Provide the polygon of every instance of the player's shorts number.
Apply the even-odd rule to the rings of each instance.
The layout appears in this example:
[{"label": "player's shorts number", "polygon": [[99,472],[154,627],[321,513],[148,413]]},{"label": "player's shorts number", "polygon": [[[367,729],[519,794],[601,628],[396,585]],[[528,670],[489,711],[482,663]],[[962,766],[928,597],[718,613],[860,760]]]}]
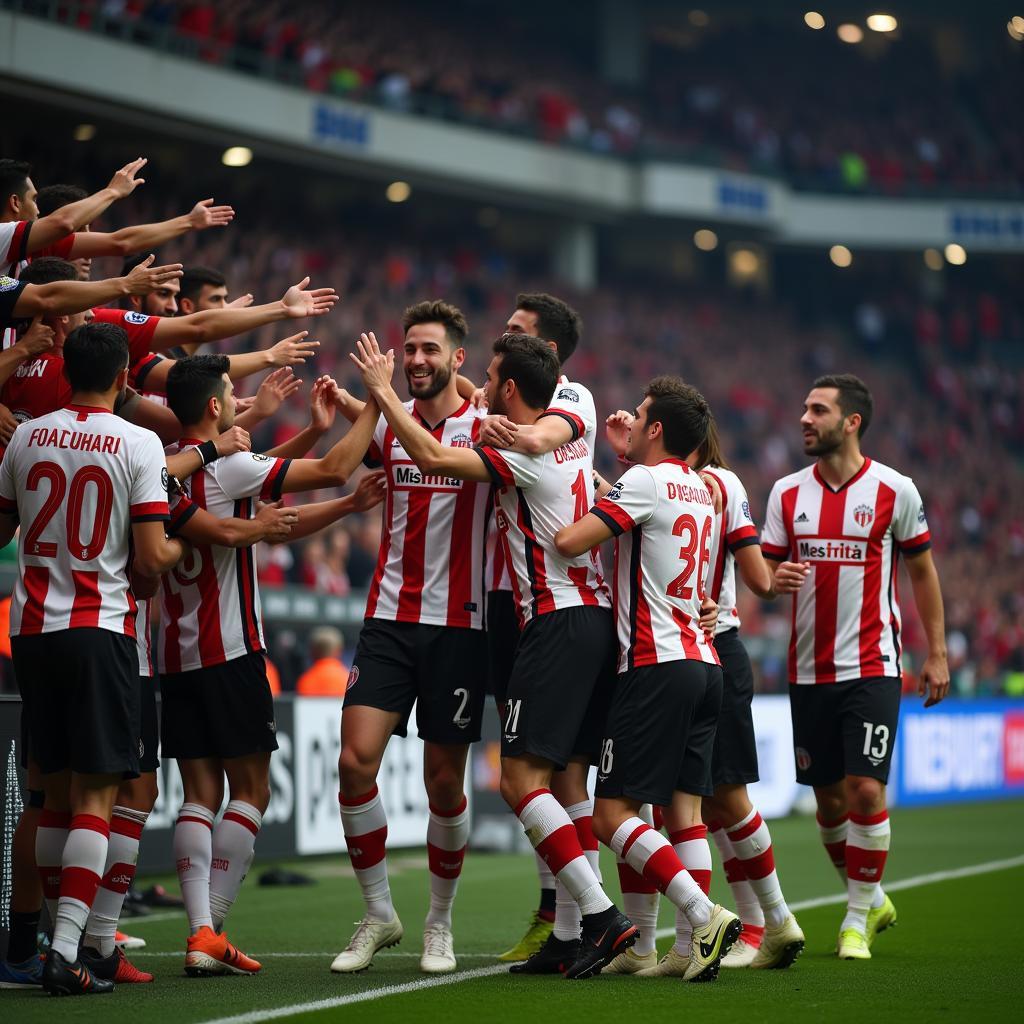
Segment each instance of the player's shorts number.
[{"label": "player's shorts number", "polygon": [[613,739],[608,738],[603,741],[601,752],[599,770],[603,776],[607,776],[611,774],[614,760]]},{"label": "player's shorts number", "polygon": [[456,725],[460,725],[463,720],[463,716],[469,700],[469,690],[465,688],[458,688],[453,691],[453,696],[459,699],[460,703],[453,717],[453,721]]},{"label": "player's shorts number", "polygon": [[[50,462],[37,462],[30,470],[26,482],[27,490],[36,490],[44,480],[49,484],[49,494],[26,532],[24,546],[25,553],[41,557],[56,558],[58,547],[56,543],[40,540],[41,536],[67,494],[66,529],[65,537],[68,549],[74,558],[83,561],[92,561],[102,552],[108,533],[113,502],[113,487],[107,472],[96,466],[85,466],[75,473],[69,485],[64,471],[58,464]],[[96,503],[91,535],[83,544],[81,537],[81,522],[87,489],[91,484],[96,488]]]},{"label": "player's shorts number", "polygon": [[508,702],[508,708],[505,726],[505,732],[511,736],[515,736],[518,731],[518,725],[521,712],[522,699]]},{"label": "player's shorts number", "polygon": [[862,722],[865,733],[865,738],[863,750],[864,755],[881,761],[886,757],[888,750],[890,731],[888,726],[884,724],[875,724],[867,722]]}]

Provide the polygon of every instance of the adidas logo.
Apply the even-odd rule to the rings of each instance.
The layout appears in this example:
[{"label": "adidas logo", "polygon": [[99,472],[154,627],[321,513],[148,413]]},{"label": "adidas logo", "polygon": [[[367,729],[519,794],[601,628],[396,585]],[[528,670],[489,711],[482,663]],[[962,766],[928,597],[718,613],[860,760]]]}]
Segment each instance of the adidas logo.
[{"label": "adidas logo", "polygon": [[807,514],[802,512],[800,515],[795,518],[794,523],[808,523],[809,521]]}]

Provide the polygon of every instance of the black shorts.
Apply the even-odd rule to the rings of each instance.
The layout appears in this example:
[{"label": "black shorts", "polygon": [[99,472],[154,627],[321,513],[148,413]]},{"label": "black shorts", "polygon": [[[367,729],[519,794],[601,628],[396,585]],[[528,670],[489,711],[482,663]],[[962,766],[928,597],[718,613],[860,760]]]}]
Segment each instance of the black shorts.
[{"label": "black shorts", "polygon": [[28,742],[32,758],[45,775],[65,770],[86,774],[118,774],[132,779],[139,774],[141,721],[136,644],[134,638],[100,628],[79,628],[11,638],[16,675],[27,699]]},{"label": "black shorts", "polygon": [[722,701],[722,672],[719,666],[693,660],[681,660],[636,668],[619,675],[598,765],[596,796],[619,797],[660,806],[670,806],[675,791],[698,796],[712,796],[711,754]]},{"label": "black shorts", "polygon": [[278,749],[273,699],[266,673],[266,662],[262,652],[253,652],[214,666],[176,673],[166,673],[160,678],[161,698],[161,739],[163,756],[180,759],[215,758],[229,759]]},{"label": "black shorts", "polygon": [[816,786],[831,785],[850,775],[870,777],[885,783],[888,779],[898,724],[901,682],[899,677],[877,677],[827,684],[793,685],[789,687],[797,781],[803,785]]},{"label": "black shorts", "polygon": [[139,675],[141,723],[140,773],[155,772],[159,767],[158,751],[159,745],[159,723],[156,702],[156,692],[157,682],[156,678]]},{"label": "black shorts", "polygon": [[393,734],[405,737],[412,709],[415,704],[418,736],[427,742],[446,745],[464,745],[480,741],[485,693],[486,636],[482,630],[371,619],[365,620],[359,639],[345,699],[345,706],[367,706],[401,715]]},{"label": "black shorts", "polygon": [[510,591],[492,591],[487,594],[487,611],[486,628],[488,652],[488,669],[487,692],[494,697],[499,705],[504,705],[506,698],[516,650],[520,639],[520,630],[516,611],[514,594]]},{"label": "black shorts", "polygon": [[501,753],[504,758],[530,754],[545,759],[561,770],[572,759],[583,758],[596,765],[615,682],[618,648],[611,610],[593,607],[571,607],[531,618],[522,632],[509,683],[503,727]]},{"label": "black shorts", "polygon": [[733,628],[715,636],[714,644],[720,660],[723,674],[723,694],[712,756],[712,780],[715,787],[722,785],[745,785],[758,781],[757,749],[751,708],[754,689],[753,673],[749,656],[739,637],[737,628]]}]

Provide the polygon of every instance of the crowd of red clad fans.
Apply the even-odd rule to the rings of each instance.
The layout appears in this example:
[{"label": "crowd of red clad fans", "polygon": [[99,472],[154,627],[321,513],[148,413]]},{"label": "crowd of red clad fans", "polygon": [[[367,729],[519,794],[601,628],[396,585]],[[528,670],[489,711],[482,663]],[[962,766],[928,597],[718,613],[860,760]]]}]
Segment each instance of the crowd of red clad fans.
[{"label": "crowd of red clad fans", "polygon": [[938,48],[941,32],[909,27],[890,40],[869,32],[863,46],[844,45],[832,32],[810,32],[795,15],[792,23],[715,15],[704,28],[680,28],[656,20],[650,27],[642,82],[633,87],[613,86],[598,74],[596,31],[573,39],[555,25],[499,7],[457,2],[429,6],[404,0],[374,5],[316,0],[82,0],[48,4],[10,0],[69,23],[245,73],[281,79],[319,93],[378,104],[394,110],[463,121],[605,153],[652,153],[783,175],[803,186],[858,191],[986,190],[1017,194],[1024,188],[1024,76],[1020,48],[997,25],[990,36],[968,44],[966,34],[954,32],[958,46]]}]

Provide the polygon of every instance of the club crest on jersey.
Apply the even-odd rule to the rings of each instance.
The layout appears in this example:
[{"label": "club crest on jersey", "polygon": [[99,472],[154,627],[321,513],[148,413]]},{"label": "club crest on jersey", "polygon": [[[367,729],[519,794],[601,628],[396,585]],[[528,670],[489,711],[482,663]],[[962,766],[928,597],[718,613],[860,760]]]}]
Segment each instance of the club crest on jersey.
[{"label": "club crest on jersey", "polygon": [[862,527],[868,526],[874,520],[874,508],[865,504],[856,507],[853,514],[855,522]]},{"label": "club crest on jersey", "polygon": [[129,311],[124,314],[124,318],[126,322],[138,325],[144,324],[148,322],[149,316],[140,312],[134,311]]},{"label": "club crest on jersey", "polygon": [[614,501],[618,501],[621,496],[623,488],[622,481],[616,482],[605,496],[609,500]]},{"label": "club crest on jersey", "polygon": [[473,444],[472,438],[469,434],[461,433],[453,436],[450,441],[450,446],[460,448],[471,448]]},{"label": "club crest on jersey", "polygon": [[752,522],[752,518],[748,501],[744,501],[741,505],[741,509],[743,517],[748,521]]},{"label": "club crest on jersey", "polygon": [[270,461],[270,457],[268,455],[259,453],[252,453],[252,460],[260,462],[265,462]]},{"label": "club crest on jersey", "polygon": [[917,519],[919,523],[923,524],[926,518],[925,511],[923,503],[921,503],[919,509]]},{"label": "club crest on jersey", "polygon": [[10,291],[17,287],[18,281],[14,278],[5,275],[0,277],[0,292]]},{"label": "club crest on jersey", "polygon": [[359,678],[360,670],[358,665],[353,665],[350,671],[346,688],[346,692],[354,687]]},{"label": "club crest on jersey", "polygon": [[169,476],[167,468],[163,467],[161,470],[161,483],[164,490],[167,490],[169,486]]},{"label": "club crest on jersey", "polygon": [[556,395],[556,400],[560,400],[572,402],[578,404],[580,400],[579,393],[571,388],[561,388]]},{"label": "club crest on jersey", "polygon": [[798,746],[795,750],[796,764],[801,771],[806,771],[810,768],[812,761],[809,752],[804,748]]}]

